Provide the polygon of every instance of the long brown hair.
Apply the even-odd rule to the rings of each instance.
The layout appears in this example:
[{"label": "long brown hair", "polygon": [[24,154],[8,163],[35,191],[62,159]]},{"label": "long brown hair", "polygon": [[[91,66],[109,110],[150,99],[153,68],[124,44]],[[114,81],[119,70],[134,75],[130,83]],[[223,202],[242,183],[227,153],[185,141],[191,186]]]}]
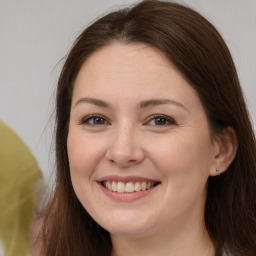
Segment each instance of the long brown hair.
[{"label": "long brown hair", "polygon": [[226,248],[235,256],[255,256],[256,248],[256,157],[255,137],[246,107],[236,71],[231,55],[224,41],[212,24],[194,10],[175,3],[151,0],[141,2],[130,8],[112,12],[99,19],[87,28],[76,40],[67,58],[58,81],[56,115],[56,143],[57,177],[55,192],[44,215],[43,236],[43,255],[51,256],[76,255],[102,256],[111,254],[111,240],[108,232],[98,225],[89,215],[80,203],[74,192],[71,182],[66,142],[67,138],[73,85],[81,66],[90,55],[102,47],[117,41],[125,44],[136,43],[142,43],[158,49],[165,54],[184,76],[197,92],[199,96],[207,114],[211,131],[215,134],[220,133],[223,128],[229,126],[235,130],[238,142],[238,150],[234,160],[226,172],[216,177],[209,177],[205,213],[205,219],[206,227],[215,246],[216,255],[220,255]]}]

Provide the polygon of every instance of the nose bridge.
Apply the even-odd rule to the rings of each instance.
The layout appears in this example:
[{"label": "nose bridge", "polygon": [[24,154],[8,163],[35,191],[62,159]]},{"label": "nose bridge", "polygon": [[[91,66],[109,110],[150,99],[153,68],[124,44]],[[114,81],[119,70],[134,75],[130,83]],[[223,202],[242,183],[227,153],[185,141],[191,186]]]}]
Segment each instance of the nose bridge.
[{"label": "nose bridge", "polygon": [[139,141],[139,135],[137,130],[131,122],[127,121],[123,121],[117,125],[113,132],[113,136],[110,143],[107,155],[108,159],[113,162],[121,166],[129,166],[132,164],[138,163],[142,161],[144,157],[143,149],[142,146]]}]

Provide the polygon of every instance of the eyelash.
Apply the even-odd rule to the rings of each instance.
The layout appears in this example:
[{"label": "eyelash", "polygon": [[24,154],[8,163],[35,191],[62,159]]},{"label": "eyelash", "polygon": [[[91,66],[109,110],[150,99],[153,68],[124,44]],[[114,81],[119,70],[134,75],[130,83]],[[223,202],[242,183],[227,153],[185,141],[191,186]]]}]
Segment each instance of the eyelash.
[{"label": "eyelash", "polygon": [[[151,122],[149,121],[155,120],[155,124],[154,124],[151,126],[164,126],[177,125],[176,121],[172,118],[168,116],[160,114],[156,114],[156,115],[151,116],[147,122],[145,123],[148,124]],[[163,124],[159,124],[157,125],[156,122],[157,118],[158,120],[158,121],[162,122],[162,121],[166,122]]]},{"label": "eyelash", "polygon": [[[79,121],[79,124],[86,125],[91,125],[100,126],[105,125],[109,123],[104,116],[99,115],[95,114],[91,114],[93,115],[90,115],[84,118]],[[103,120],[104,124],[89,123],[89,121],[94,120],[94,122],[97,118]]]},{"label": "eyelash", "polygon": [[[160,114],[155,114],[157,115],[150,116],[146,122],[145,121],[144,125],[159,126],[164,126],[177,125],[176,121],[172,118],[168,116]],[[100,126],[110,124],[104,116],[95,114],[93,114],[84,118],[79,121],[79,124],[85,125]],[[101,119],[99,120],[104,122],[102,123],[95,123],[96,119]],[[149,123],[152,121],[155,120],[153,125]],[[162,123],[163,124],[156,124],[158,121]],[[88,123],[91,121],[93,121],[93,123]]]}]

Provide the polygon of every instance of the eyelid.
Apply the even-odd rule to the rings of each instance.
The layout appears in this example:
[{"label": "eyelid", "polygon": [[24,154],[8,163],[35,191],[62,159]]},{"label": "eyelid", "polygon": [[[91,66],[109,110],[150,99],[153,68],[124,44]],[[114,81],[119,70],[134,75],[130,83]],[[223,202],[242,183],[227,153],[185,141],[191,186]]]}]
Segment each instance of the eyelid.
[{"label": "eyelid", "polygon": [[87,123],[88,121],[89,120],[94,118],[98,118],[96,117],[104,119],[106,123],[109,124],[110,124],[110,123],[106,117],[104,115],[95,113],[96,114],[92,114],[85,116],[79,120],[78,124],[84,125],[99,126],[107,125],[105,124],[91,124]]},{"label": "eyelid", "polygon": [[[143,124],[144,125],[148,125],[162,127],[160,126],[164,127],[173,125],[177,125],[177,123],[174,118],[164,114],[155,114],[150,116],[149,116]],[[78,121],[78,124],[92,126],[100,126],[109,125],[111,124],[109,120],[105,116],[101,114],[95,113],[96,114],[92,114],[85,116]],[[149,122],[158,118],[166,119],[165,120],[169,123],[160,125],[154,124],[149,124]],[[92,124],[88,123],[89,120],[95,118],[100,118],[104,119],[105,124]]]},{"label": "eyelid", "polygon": [[164,127],[173,125],[177,125],[177,123],[174,118],[171,117],[167,115],[161,114],[156,114],[149,116],[144,124],[149,124],[150,121],[157,118],[162,118],[167,120],[171,123],[163,125],[153,125],[151,126],[156,126],[160,127],[160,126]]}]

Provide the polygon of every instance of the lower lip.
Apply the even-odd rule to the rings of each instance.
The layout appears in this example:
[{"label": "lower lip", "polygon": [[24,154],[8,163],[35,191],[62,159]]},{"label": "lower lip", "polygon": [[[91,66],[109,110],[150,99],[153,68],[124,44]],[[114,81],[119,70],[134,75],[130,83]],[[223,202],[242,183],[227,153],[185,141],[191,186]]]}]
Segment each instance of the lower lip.
[{"label": "lower lip", "polygon": [[116,201],[127,202],[131,202],[137,200],[146,196],[150,193],[154,191],[156,187],[153,187],[150,189],[143,191],[129,193],[125,192],[122,193],[118,192],[114,192],[107,189],[101,184],[99,183],[100,186],[103,191],[107,196]]}]

